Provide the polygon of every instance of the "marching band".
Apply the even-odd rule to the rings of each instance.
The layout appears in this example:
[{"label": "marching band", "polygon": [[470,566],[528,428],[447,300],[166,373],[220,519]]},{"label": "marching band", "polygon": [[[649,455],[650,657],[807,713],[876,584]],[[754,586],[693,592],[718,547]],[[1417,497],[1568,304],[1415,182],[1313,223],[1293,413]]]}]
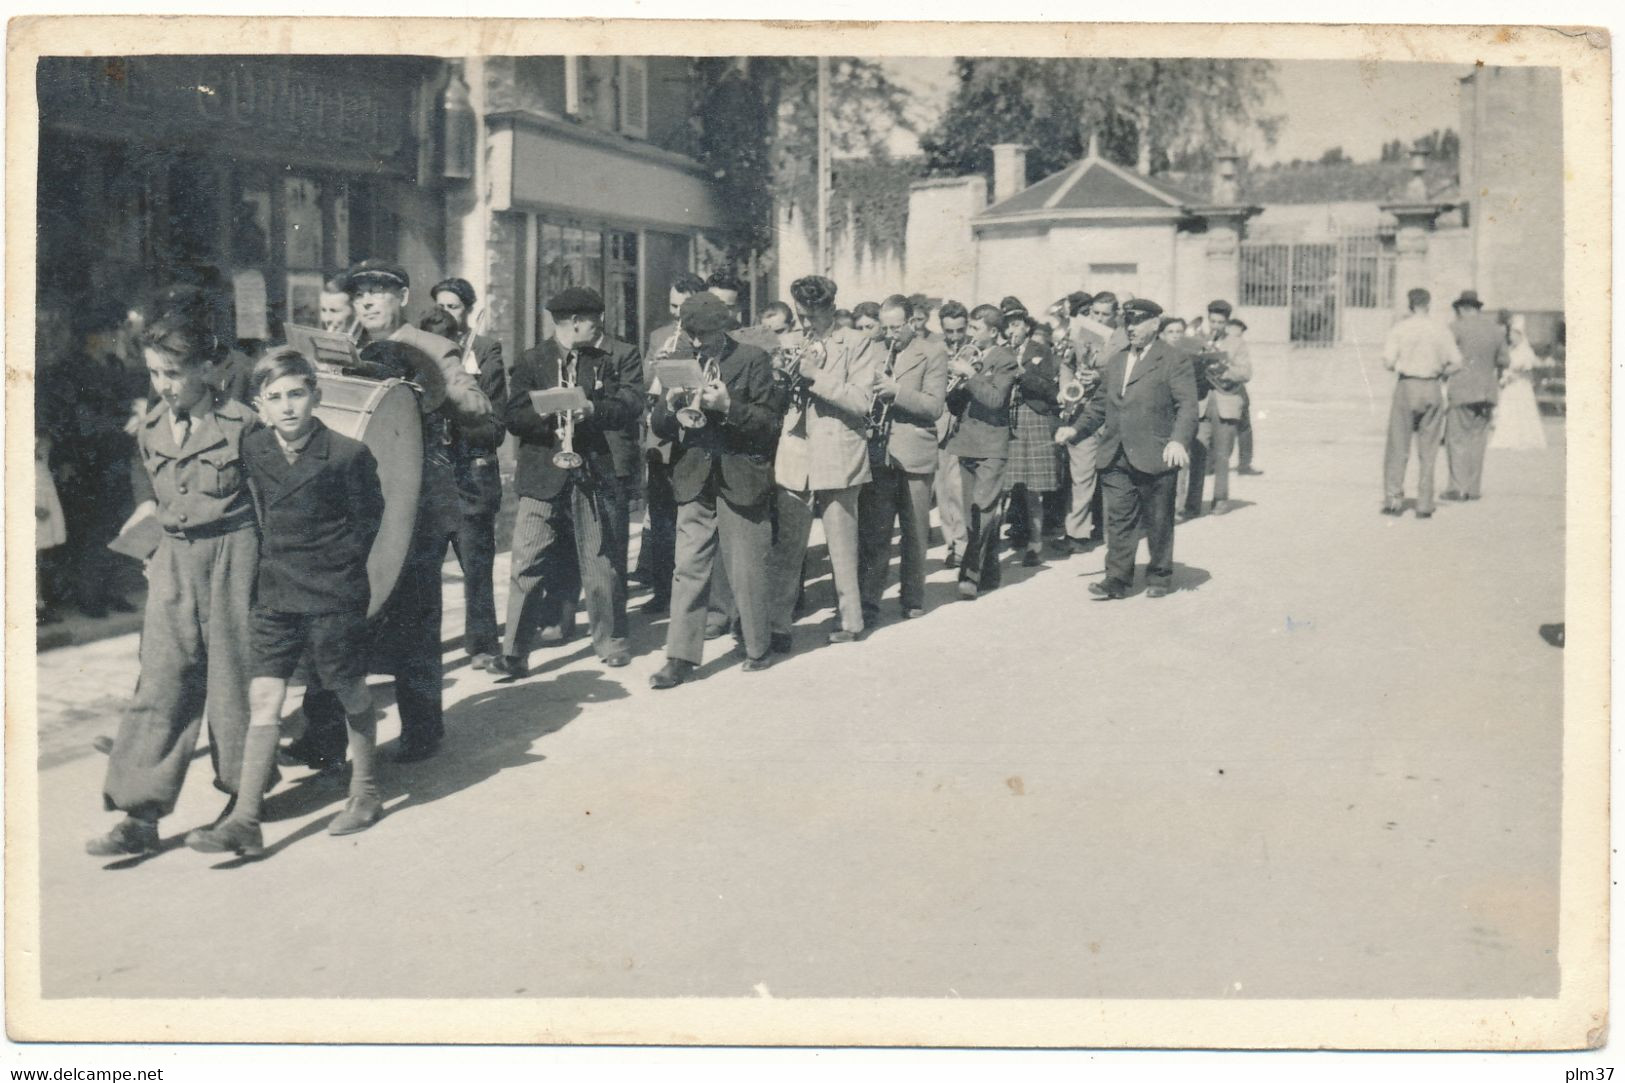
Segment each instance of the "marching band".
[{"label": "marching band", "polygon": [[[1183,486],[1185,517],[1201,513],[1205,472],[1213,470],[1212,514],[1227,507],[1230,454],[1247,417],[1245,325],[1215,300],[1199,338],[1147,299],[1075,292],[1036,314],[1016,298],[972,306],[932,300],[900,294],[838,310],[836,282],[803,276],[749,328],[738,322],[739,282],[684,274],[670,285],[671,323],[654,330],[644,350],[605,334],[603,298],[576,286],[544,300],[553,333],[505,371],[497,342],[471,331],[472,285],[447,278],[430,292],[439,310],[421,329],[405,320],[411,280],[399,264],[369,259],[324,284],[320,328],[270,349],[254,371],[254,409],[227,401],[204,379],[215,353],[195,304],[154,313],[142,342],[156,397],[139,433],[145,492],[158,510],[139,688],[112,745],[104,801],[126,817],[86,847],[101,857],[157,853],[157,820],[172,809],[207,710],[217,785],[233,797],[216,824],[188,837],[193,848],[260,856],[259,797],[277,781],[272,757],[331,771],[357,760],[352,804],[335,834],[368,829],[379,817],[365,672],[394,674],[402,721],[397,763],[432,757],[442,740],[441,562],[452,542],[470,583],[467,655],[503,682],[527,680],[534,640],[568,640],[583,596],[594,654],[608,668],[628,664],[628,580],[648,585],[647,617],[668,615],[664,662],[650,686],[667,690],[697,677],[706,639],[732,633],[744,673],[760,671],[791,650],[813,519],[821,521],[837,599],[829,644],[859,643],[883,620],[893,550],[899,555],[898,616],[922,616],[933,506],[960,597],[970,601],[999,586],[1005,518],[1028,567],[1044,561],[1108,543],[1107,578],[1091,590],[1109,600],[1129,593],[1140,532],[1149,543],[1148,596],[1169,591],[1176,487]],[[516,440],[515,509],[505,626],[496,626],[489,573],[501,483],[495,451],[507,434]],[[270,733],[299,648],[307,686],[305,735],[277,751]],[[404,444],[384,443],[384,392],[406,388],[418,403]],[[331,453],[347,479],[284,505],[284,494],[325,473]],[[335,583],[339,573],[372,590],[331,588],[332,601],[270,583]],[[645,513],[636,569],[629,569],[630,509],[641,488]],[[250,723],[250,679],[266,682]],[[359,394],[366,402],[341,416],[335,403]]]}]

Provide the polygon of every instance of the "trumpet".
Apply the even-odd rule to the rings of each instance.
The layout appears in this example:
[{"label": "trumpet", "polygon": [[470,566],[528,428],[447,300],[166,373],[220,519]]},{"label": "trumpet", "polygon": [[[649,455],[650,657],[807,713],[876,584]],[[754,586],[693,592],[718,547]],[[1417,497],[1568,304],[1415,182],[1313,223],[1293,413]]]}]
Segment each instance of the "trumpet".
[{"label": "trumpet", "polygon": [[773,374],[775,379],[790,389],[793,404],[800,409],[805,409],[808,398],[808,390],[814,374],[804,371],[807,361],[813,362],[813,368],[822,368],[826,355],[823,340],[804,337],[793,345],[779,349],[773,354]]},{"label": "trumpet", "polygon": [[[954,362],[959,360],[964,351],[969,350],[970,354],[968,359],[973,368],[973,373],[980,373],[983,366],[983,351],[975,343],[968,340],[957,348],[950,359],[950,365]],[[950,377],[945,391],[950,393],[958,389],[970,378],[960,373],[955,373]]]},{"label": "trumpet", "polygon": [[583,457],[573,449],[574,411],[564,411],[559,414],[560,422],[560,436],[561,448],[553,457],[552,461],[555,466],[564,470],[575,470],[582,467],[584,463]]},{"label": "trumpet", "polygon": [[[697,405],[700,388],[680,390],[682,405],[678,406],[675,413],[679,425],[686,429],[697,430],[706,427],[707,420],[703,412]],[[706,362],[704,373],[705,382],[709,383],[720,379],[720,369],[715,359],[711,359]]]}]

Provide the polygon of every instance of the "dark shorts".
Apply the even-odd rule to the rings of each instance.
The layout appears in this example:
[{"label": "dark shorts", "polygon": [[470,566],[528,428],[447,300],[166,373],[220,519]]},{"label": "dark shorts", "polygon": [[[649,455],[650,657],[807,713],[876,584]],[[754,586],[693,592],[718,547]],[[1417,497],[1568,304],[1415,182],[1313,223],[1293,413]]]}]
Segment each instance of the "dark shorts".
[{"label": "dark shorts", "polygon": [[254,606],[250,613],[252,677],[273,677],[288,681],[308,648],[311,658],[311,666],[322,687],[336,690],[365,677],[368,639],[365,610],[360,608],[328,613],[287,613]]}]

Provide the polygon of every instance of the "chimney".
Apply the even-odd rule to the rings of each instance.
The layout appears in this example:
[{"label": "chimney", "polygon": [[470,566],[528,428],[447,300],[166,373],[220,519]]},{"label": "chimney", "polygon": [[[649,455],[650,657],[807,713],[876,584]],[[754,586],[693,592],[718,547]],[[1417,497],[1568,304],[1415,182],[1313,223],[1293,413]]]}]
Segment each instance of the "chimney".
[{"label": "chimney", "polygon": [[1212,184],[1212,197],[1214,204],[1222,206],[1232,206],[1239,202],[1240,194],[1237,176],[1237,164],[1240,156],[1232,149],[1217,155]]},{"label": "chimney", "polygon": [[1026,158],[1027,146],[1021,144],[1004,143],[993,146],[994,171],[993,178],[993,202],[998,203],[1012,196],[1026,187]]}]

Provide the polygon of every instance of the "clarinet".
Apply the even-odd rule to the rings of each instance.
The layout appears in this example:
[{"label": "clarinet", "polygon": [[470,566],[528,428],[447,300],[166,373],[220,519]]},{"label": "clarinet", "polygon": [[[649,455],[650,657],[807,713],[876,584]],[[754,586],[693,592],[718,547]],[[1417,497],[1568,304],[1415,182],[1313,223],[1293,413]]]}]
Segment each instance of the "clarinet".
[{"label": "clarinet", "polygon": [[[891,404],[880,399],[878,393],[873,397],[866,430],[871,468],[884,467],[888,457],[889,440],[892,429]],[[894,342],[889,347],[884,372],[889,379],[893,374],[898,350]]]}]

